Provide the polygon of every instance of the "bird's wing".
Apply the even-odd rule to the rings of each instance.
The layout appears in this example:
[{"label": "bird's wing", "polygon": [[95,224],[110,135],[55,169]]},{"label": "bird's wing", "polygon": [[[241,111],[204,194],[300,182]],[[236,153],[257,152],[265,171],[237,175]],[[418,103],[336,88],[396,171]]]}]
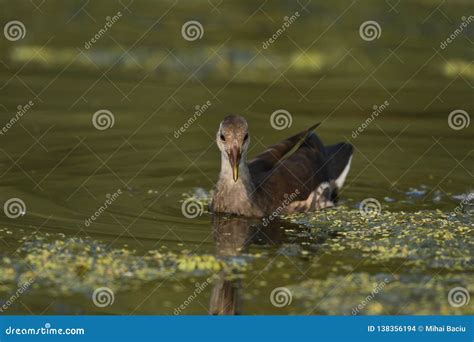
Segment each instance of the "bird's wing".
[{"label": "bird's wing", "polygon": [[313,131],[314,127],[299,133],[271,147],[255,158],[249,166],[252,179],[256,187],[257,196],[260,206],[264,207],[267,213],[284,204],[289,197],[293,202],[291,207],[285,208],[291,211],[302,211],[311,210],[327,206],[326,202],[330,201],[333,193],[331,170],[332,166],[325,147],[321,141]]},{"label": "bird's wing", "polygon": [[310,134],[320,123],[317,123],[311,127],[292,136],[276,144],[271,146],[260,154],[248,162],[248,166],[251,174],[255,175],[264,173],[270,171],[278,163],[289,157],[291,155],[297,150]]},{"label": "bird's wing", "polygon": [[330,170],[332,180],[333,178],[338,189],[342,188],[350,168],[351,160],[353,152],[353,147],[351,144],[342,142],[334,145],[326,146],[326,152],[331,165]]}]

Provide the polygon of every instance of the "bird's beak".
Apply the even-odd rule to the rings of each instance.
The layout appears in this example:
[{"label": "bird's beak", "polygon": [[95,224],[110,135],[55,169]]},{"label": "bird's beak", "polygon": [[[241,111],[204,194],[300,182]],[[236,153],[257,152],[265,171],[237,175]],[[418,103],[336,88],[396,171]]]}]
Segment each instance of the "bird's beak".
[{"label": "bird's beak", "polygon": [[240,165],[241,153],[239,147],[235,146],[233,146],[230,151],[229,155],[229,159],[232,169],[234,182],[236,182],[238,179],[239,163]]}]

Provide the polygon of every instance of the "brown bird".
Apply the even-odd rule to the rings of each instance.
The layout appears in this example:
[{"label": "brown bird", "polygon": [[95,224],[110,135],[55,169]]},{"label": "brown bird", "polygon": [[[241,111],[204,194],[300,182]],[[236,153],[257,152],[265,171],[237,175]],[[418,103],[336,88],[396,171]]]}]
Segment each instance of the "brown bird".
[{"label": "brown bird", "polygon": [[270,147],[250,161],[246,161],[250,140],[247,121],[243,117],[235,115],[228,115],[221,123],[216,136],[217,145],[221,153],[221,168],[218,180],[210,206],[211,211],[219,213],[225,213],[256,217],[275,216],[280,214],[312,211],[334,206],[337,202],[337,192],[343,185],[349,171],[353,150],[352,145],[345,143],[325,146],[313,131],[319,123]]}]

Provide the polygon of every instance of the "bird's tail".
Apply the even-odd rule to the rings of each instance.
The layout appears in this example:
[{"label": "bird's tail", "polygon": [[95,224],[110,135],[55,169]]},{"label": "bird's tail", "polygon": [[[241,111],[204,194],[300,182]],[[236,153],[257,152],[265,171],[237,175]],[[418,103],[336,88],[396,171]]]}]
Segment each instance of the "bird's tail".
[{"label": "bird's tail", "polygon": [[353,145],[346,143],[339,143],[334,145],[326,146],[326,151],[328,155],[328,159],[330,160],[330,167],[331,177],[334,181],[338,189],[341,189],[348,175],[351,163],[353,151]]}]

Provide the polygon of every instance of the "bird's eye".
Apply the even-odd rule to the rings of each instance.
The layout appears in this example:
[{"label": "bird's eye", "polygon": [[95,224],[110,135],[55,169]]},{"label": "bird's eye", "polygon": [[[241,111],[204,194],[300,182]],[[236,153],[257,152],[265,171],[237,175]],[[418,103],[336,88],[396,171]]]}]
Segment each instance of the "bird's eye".
[{"label": "bird's eye", "polygon": [[223,141],[225,141],[225,137],[221,132],[220,137],[220,139]]},{"label": "bird's eye", "polygon": [[244,136],[244,140],[245,142],[248,138],[248,133],[246,133],[246,135]]}]

